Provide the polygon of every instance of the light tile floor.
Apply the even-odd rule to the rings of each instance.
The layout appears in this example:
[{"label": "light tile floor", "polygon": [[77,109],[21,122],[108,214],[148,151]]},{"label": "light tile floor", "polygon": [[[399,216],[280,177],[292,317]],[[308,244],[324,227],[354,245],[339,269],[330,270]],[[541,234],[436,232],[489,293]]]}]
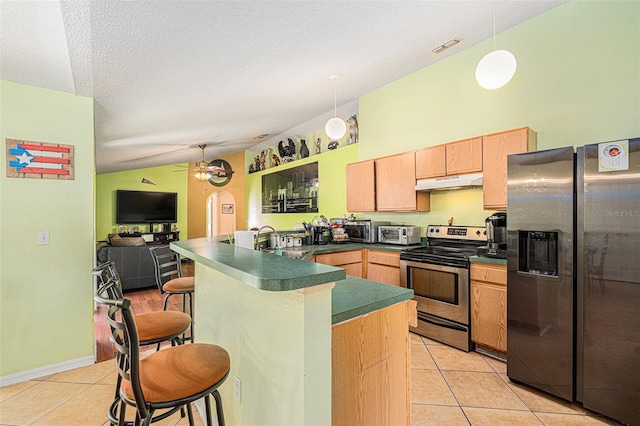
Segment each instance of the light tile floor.
[{"label": "light tile floor", "polygon": [[580,404],[572,404],[526,386],[513,383],[506,376],[506,363],[475,352],[466,353],[412,333],[412,376],[411,380],[412,392],[411,420],[413,426],[432,425],[460,426],[465,425],[481,426],[512,425],[562,426],[575,425],[620,425],[617,422],[584,409]]},{"label": "light tile floor", "polygon": [[[554,426],[577,425],[619,425],[615,422],[584,409],[578,404],[571,404],[547,395],[528,387],[511,383],[506,375],[506,363],[473,352],[465,353],[422,337],[412,334],[412,399],[411,420],[413,426],[432,425],[456,426],[461,425],[485,426],[510,425],[539,425]],[[114,394],[116,372],[114,360],[109,360],[86,367],[10,386],[0,388],[0,425],[69,426],[107,426],[106,412]],[[188,420],[177,414],[153,425],[166,426],[188,426]],[[197,426],[202,424],[195,410]],[[133,414],[133,409],[128,409],[128,418]]]}]

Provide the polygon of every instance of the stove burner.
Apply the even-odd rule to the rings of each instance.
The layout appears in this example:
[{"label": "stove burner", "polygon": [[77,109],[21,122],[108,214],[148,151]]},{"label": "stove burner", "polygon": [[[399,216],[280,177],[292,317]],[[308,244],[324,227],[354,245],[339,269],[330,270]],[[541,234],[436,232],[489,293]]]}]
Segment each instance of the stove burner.
[{"label": "stove burner", "polygon": [[484,234],[484,227],[437,226],[431,225],[427,228],[427,246],[410,249],[401,251],[400,260],[408,260],[426,263],[435,263],[440,264],[453,263],[463,266],[467,264],[469,257],[475,255],[479,246],[486,245],[486,237]]}]

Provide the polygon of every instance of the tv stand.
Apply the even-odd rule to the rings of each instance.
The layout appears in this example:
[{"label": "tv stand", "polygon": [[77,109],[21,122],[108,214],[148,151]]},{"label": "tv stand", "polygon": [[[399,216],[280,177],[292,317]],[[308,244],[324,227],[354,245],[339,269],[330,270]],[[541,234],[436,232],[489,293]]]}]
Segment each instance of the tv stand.
[{"label": "tv stand", "polygon": [[157,232],[139,233],[141,232],[133,233],[119,233],[118,235],[123,238],[132,237],[141,237],[145,239],[147,245],[159,245],[168,244],[171,242],[179,240],[179,231],[171,231],[169,232]]}]

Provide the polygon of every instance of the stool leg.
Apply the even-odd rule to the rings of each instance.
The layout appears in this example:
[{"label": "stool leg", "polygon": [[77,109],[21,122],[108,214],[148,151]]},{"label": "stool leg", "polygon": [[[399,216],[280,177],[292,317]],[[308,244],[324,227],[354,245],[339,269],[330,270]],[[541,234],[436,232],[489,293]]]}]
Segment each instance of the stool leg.
[{"label": "stool leg", "polygon": [[193,307],[193,293],[189,293],[188,295],[189,301],[189,313],[191,317],[190,337],[191,343],[194,343],[194,329],[193,324],[194,320]]},{"label": "stool leg", "polygon": [[167,293],[165,297],[165,298],[163,306],[163,310],[165,311],[167,310],[168,300],[172,293]]},{"label": "stool leg", "polygon": [[187,406],[187,410],[189,423],[190,426],[194,426],[193,412],[192,411],[191,405],[192,404],[188,403],[185,405]]},{"label": "stool leg", "polygon": [[211,405],[209,395],[208,395],[204,397],[204,399],[206,412],[207,426],[213,426],[211,407]]},{"label": "stool leg", "polygon": [[218,422],[219,426],[225,426],[222,403],[221,397],[217,389],[212,393],[216,403],[216,409]]}]

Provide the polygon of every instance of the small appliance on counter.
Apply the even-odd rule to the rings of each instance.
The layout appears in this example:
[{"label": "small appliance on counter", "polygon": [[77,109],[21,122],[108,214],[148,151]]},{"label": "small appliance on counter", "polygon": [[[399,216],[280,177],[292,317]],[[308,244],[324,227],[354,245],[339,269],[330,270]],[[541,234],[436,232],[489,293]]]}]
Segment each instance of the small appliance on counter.
[{"label": "small appliance on counter", "polygon": [[477,251],[478,256],[490,257],[503,259],[507,259],[507,216],[506,212],[497,212],[485,219],[485,231],[488,245],[479,247]]},{"label": "small appliance on counter", "polygon": [[343,226],[351,242],[366,243],[370,244],[378,242],[378,228],[382,225],[390,225],[390,222],[365,220],[350,220],[345,222]]},{"label": "small appliance on counter", "polygon": [[378,227],[378,242],[380,243],[402,245],[413,245],[421,243],[420,227],[416,226],[396,225],[383,225]]}]

